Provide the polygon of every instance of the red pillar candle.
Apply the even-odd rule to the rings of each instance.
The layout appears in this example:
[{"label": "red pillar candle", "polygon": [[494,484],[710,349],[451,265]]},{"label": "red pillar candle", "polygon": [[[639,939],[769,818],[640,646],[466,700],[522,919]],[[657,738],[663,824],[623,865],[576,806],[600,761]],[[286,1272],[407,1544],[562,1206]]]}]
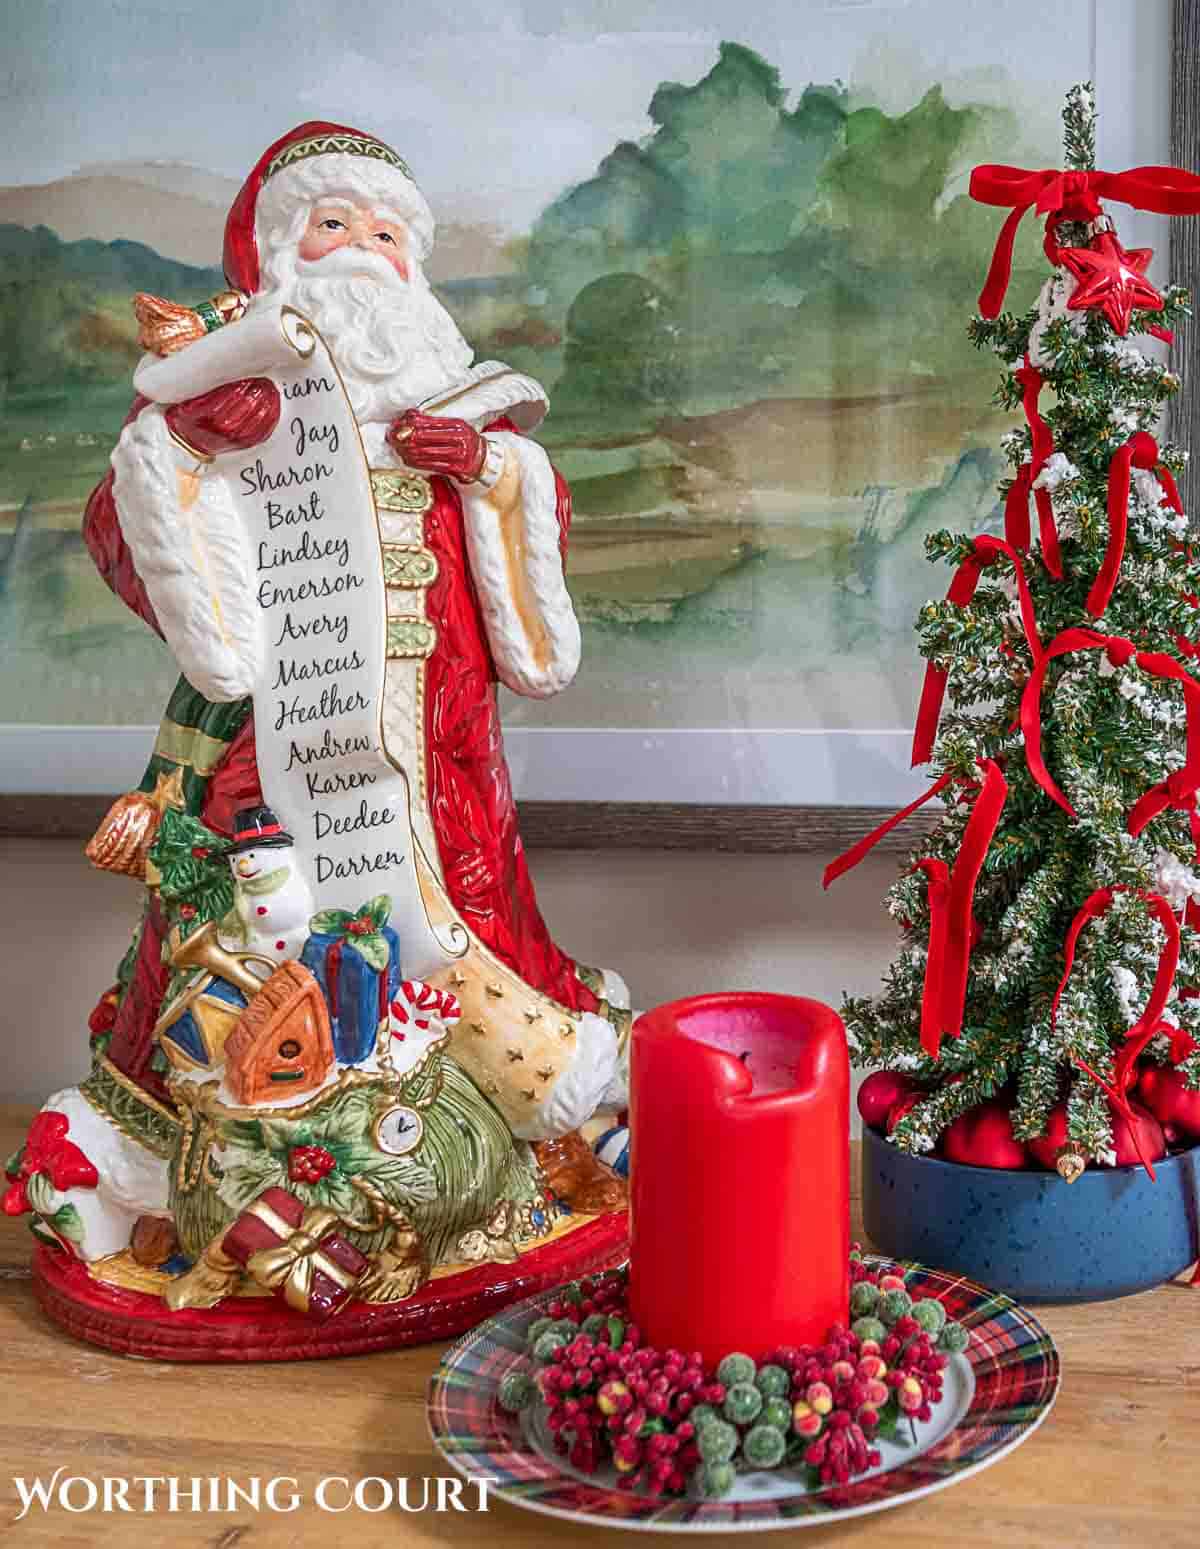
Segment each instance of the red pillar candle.
[{"label": "red pillar candle", "polygon": [[820,1342],[831,1323],[847,1321],[849,1228],[849,1068],[844,1025],[834,1011],[815,1000],[763,993],[727,993],[677,1000],[642,1016],[633,1026],[630,1117],[631,1207],[631,1306],[645,1338],[656,1347],[700,1351],[708,1364],[735,1350],[759,1359],[778,1346]]}]

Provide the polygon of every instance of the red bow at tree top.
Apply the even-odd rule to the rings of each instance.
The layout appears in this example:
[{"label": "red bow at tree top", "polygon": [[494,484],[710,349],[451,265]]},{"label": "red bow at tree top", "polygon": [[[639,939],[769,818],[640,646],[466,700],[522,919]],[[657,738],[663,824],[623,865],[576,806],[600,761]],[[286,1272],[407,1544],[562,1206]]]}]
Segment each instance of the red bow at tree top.
[{"label": "red bow at tree top", "polygon": [[[920,1038],[927,1053],[937,1060],[943,1035],[956,1036],[961,1033],[974,928],[973,903],[976,883],[1007,798],[1008,787],[996,763],[982,757],[976,762],[984,775],[952,869],[939,859],[926,858],[915,864],[929,879],[930,934],[927,951]],[[964,777],[953,771],[946,771],[927,792],[874,831],[826,868],[824,887],[861,861],[879,840],[925,803]]]},{"label": "red bow at tree top", "polygon": [[1095,892],[1088,898],[1073,920],[1066,939],[1064,971],[1051,1005],[1051,1028],[1055,1028],[1058,1009],[1072,970],[1079,936],[1088,922],[1105,915],[1118,892],[1135,892],[1166,932],[1166,942],[1160,956],[1154,985],[1143,1013],[1125,1035],[1126,1041],[1114,1065],[1113,1082],[1108,1082],[1076,1055],[1075,1063],[1106,1092],[1113,1107],[1127,1119],[1135,1147],[1152,1180],[1155,1176],[1153,1166],[1143,1155],[1138,1137],[1138,1126],[1127,1093],[1129,1078],[1136,1060],[1152,1037],[1160,1030],[1161,1020],[1177,970],[1180,950],[1180,930],[1167,900],[1159,895],[1120,885]]},{"label": "red bow at tree top", "polygon": [[1156,441],[1149,433],[1140,431],[1134,434],[1112,457],[1109,469],[1107,506],[1109,526],[1109,536],[1105,556],[1088,596],[1086,604],[1088,611],[1097,618],[1103,614],[1111,598],[1123,561],[1127,532],[1131,469],[1155,470],[1164,488],[1166,500],[1177,513],[1183,514],[1182,504],[1174,478],[1166,467],[1159,464],[1159,453]]},{"label": "red bow at tree top", "polygon": [[1117,173],[1094,171],[1028,170],[1004,165],[984,164],[972,170],[969,193],[979,203],[1011,209],[997,240],[988,276],[979,300],[980,313],[994,319],[1002,308],[1011,274],[1013,246],[1020,221],[1032,207],[1047,218],[1045,246],[1049,261],[1056,265],[1059,252],[1054,229],[1059,221],[1091,222],[1101,214],[1101,197],[1159,214],[1180,215],[1200,213],[1200,177],[1177,168],[1162,166],[1140,167]]},{"label": "red bow at tree top", "polygon": [[[1011,542],[1005,542],[989,535],[975,539],[971,552],[963,559],[947,593],[947,601],[958,606],[967,606],[975,596],[982,570],[1000,556],[1008,557],[1014,567],[1022,621],[1027,643],[1035,665],[1040,660],[1041,650],[1033,604],[1020,556]],[[948,676],[947,671],[929,662],[927,666],[915,727],[911,762],[914,767],[927,762],[932,757]]]},{"label": "red bow at tree top", "polygon": [[1060,633],[1043,652],[1024,688],[1020,716],[1028,766],[1037,784],[1071,817],[1079,816],[1046,768],[1042,753],[1041,696],[1048,665],[1056,658],[1077,650],[1104,649],[1112,665],[1120,667],[1135,659],[1138,667],[1155,676],[1180,682],[1184,693],[1187,723],[1185,765],[1152,788],[1137,801],[1127,821],[1128,831],[1136,837],[1152,819],[1171,806],[1192,813],[1192,837],[1200,859],[1200,821],[1196,813],[1196,794],[1200,787],[1200,684],[1182,665],[1163,653],[1139,652],[1131,641],[1117,636],[1108,636],[1087,628],[1071,628]]}]

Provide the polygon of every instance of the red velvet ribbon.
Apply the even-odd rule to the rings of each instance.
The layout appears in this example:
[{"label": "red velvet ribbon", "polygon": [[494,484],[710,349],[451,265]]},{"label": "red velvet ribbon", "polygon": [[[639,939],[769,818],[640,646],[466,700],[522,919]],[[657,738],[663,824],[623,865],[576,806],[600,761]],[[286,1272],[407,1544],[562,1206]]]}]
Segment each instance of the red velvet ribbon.
[{"label": "red velvet ribbon", "polygon": [[[1159,463],[1158,445],[1148,432],[1138,431],[1112,457],[1109,468],[1107,509],[1109,528],[1108,543],[1104,559],[1087,598],[1086,607],[1095,618],[1102,615],[1110,601],[1123,561],[1127,532],[1128,508],[1132,467],[1148,470],[1157,468]],[[1182,504],[1172,475],[1165,467],[1159,473],[1168,501],[1176,511],[1182,513]]]},{"label": "red velvet ribbon", "polygon": [[[1030,490],[1037,508],[1037,533],[1042,545],[1042,558],[1051,576],[1059,582],[1062,578],[1062,553],[1059,543],[1058,527],[1054,524],[1054,509],[1048,489],[1033,489],[1034,485],[1054,451],[1054,438],[1036,403],[1041,397],[1044,378],[1026,355],[1024,365],[1014,374],[1020,386],[1020,403],[1027,419],[1031,437],[1031,462],[1022,466],[1021,472],[1028,468],[1023,487],[1025,541],[1016,548],[1030,548]],[[1005,536],[1008,536],[1008,510],[1014,497],[1011,488],[1005,500]]]},{"label": "red velvet ribbon", "polygon": [[1043,652],[1028,680],[1022,696],[1020,719],[1028,767],[1037,784],[1071,817],[1079,816],[1046,768],[1042,752],[1041,694],[1048,665],[1056,658],[1079,649],[1105,649],[1113,666],[1121,666],[1134,659],[1141,670],[1179,682],[1183,688],[1187,718],[1185,766],[1146,792],[1133,807],[1127,823],[1128,831],[1136,837],[1152,819],[1170,807],[1192,813],[1192,836],[1200,860],[1200,819],[1195,815],[1196,794],[1200,787],[1200,683],[1179,663],[1163,653],[1138,652],[1131,641],[1083,627],[1062,631]]},{"label": "red velvet ribbon", "polygon": [[1146,1045],[1160,1028],[1161,1020],[1177,970],[1180,951],[1180,929],[1168,901],[1160,895],[1118,885],[1094,892],[1085,902],[1074,918],[1066,938],[1064,971],[1052,1001],[1050,1018],[1052,1030],[1056,1023],[1058,1008],[1072,970],[1079,936],[1088,922],[1105,914],[1118,892],[1135,892],[1163,927],[1167,939],[1160,956],[1153,987],[1143,1013],[1125,1035],[1125,1044],[1115,1062],[1112,1082],[1107,1081],[1076,1055],[1075,1063],[1106,1092],[1111,1104],[1129,1122],[1131,1137],[1140,1159],[1153,1181],[1155,1171],[1141,1149],[1135,1116],[1126,1090],[1130,1071]]},{"label": "red velvet ribbon", "polygon": [[928,900],[931,920],[923,995],[920,1038],[923,1047],[933,1060],[939,1059],[942,1036],[956,1037],[961,1034],[968,979],[970,953],[975,937],[973,903],[978,876],[996,830],[1009,790],[997,763],[983,757],[977,761],[984,777],[967,823],[952,870],[943,861],[929,857],[917,862],[914,868],[924,871],[928,879]]},{"label": "red velvet ribbon", "polygon": [[[985,535],[975,540],[971,551],[962,561],[947,593],[947,601],[958,606],[967,606],[975,595],[983,568],[1003,554],[1013,565],[1017,582],[1019,603],[1025,637],[1035,665],[1042,655],[1034,607],[1020,556],[1012,542]],[[927,664],[915,727],[911,761],[914,767],[929,761],[933,753],[948,677],[948,671],[931,662]]]},{"label": "red velvet ribbon", "polygon": [[823,875],[823,886],[826,890],[839,877],[859,864],[875,845],[927,802],[941,794],[948,786],[961,777],[957,772],[951,770],[944,773],[926,792],[883,823],[828,865]]},{"label": "red velvet ribbon", "polygon": [[999,164],[984,164],[973,169],[969,189],[971,197],[982,204],[1011,209],[999,232],[986,282],[979,298],[980,313],[987,318],[997,317],[1003,305],[1011,274],[1013,250],[1017,228],[1030,207],[1046,217],[1045,249],[1051,262],[1056,264],[1058,251],[1054,228],[1063,220],[1089,222],[1101,214],[1100,198],[1106,198],[1143,210],[1169,215],[1200,214],[1200,177],[1174,167],[1144,166],[1117,173],[1098,171],[1028,170]]}]

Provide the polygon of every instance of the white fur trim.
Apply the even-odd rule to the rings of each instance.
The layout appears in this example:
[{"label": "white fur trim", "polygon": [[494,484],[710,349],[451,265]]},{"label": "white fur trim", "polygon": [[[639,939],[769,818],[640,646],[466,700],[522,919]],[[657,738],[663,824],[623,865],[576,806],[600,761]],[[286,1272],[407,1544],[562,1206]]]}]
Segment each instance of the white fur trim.
[{"label": "white fur trim", "polygon": [[549,1095],[530,1118],[512,1128],[517,1138],[536,1141],[566,1134],[576,1129],[590,1117],[613,1084],[618,1064],[617,1035],[611,1024],[593,1013],[582,1013],[578,1027],[575,1053],[571,1063],[559,1074]]},{"label": "white fur trim", "polygon": [[179,473],[192,468],[192,460],[171,438],[162,409],[150,404],[124,429],[111,458],[115,472],[114,495],[123,534],[166,639],[183,673],[197,690],[213,701],[230,701],[250,693],[260,670],[263,650],[260,615],[250,582],[255,569],[246,532],[235,510],[229,481],[219,474],[201,475],[196,501],[185,511],[180,499]]},{"label": "white fur trim", "polygon": [[517,694],[538,698],[550,697],[570,684],[578,668],[581,649],[580,631],[565,581],[561,557],[555,479],[547,454],[537,443],[508,432],[495,432],[488,438],[502,444],[507,457],[515,459],[519,470],[526,578],[549,648],[545,662],[536,661],[512,594],[508,551],[501,535],[499,514],[490,494],[476,486],[461,486],[468,549],[492,653],[500,680]]},{"label": "white fur trim", "polygon": [[75,1245],[78,1255],[89,1262],[127,1248],[136,1220],[143,1215],[169,1215],[169,1165],[115,1127],[75,1088],[67,1088],[49,1097],[42,1111],[62,1113],[69,1119],[68,1139],[80,1148],[97,1169],[100,1184],[95,1188],[73,1188],[52,1194],[53,1210],[69,1202],[78,1212],[84,1229],[83,1241]]},{"label": "white fur trim", "polygon": [[626,1010],[631,1007],[631,996],[627,983],[619,973],[610,969],[602,969],[603,997],[612,1008]]},{"label": "white fur trim", "polygon": [[474,485],[485,491],[491,490],[498,482],[504,471],[505,465],[505,456],[503,448],[495,439],[484,436],[485,454],[483,466],[477,478],[473,481]]}]

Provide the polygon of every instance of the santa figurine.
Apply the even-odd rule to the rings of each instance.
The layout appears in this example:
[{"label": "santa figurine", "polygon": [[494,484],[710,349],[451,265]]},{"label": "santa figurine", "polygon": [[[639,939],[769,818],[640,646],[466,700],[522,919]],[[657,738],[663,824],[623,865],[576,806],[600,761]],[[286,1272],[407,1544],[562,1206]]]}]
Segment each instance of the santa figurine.
[{"label": "santa figurine", "polygon": [[[270,145],[248,177],[228,215],[223,256],[229,291],[194,309],[139,296],[142,342],[153,355],[186,364],[213,332],[251,329],[255,318],[290,305],[320,331],[354,415],[375,496],[383,544],[403,556],[406,607],[421,614],[387,662],[379,717],[388,758],[407,772],[413,832],[422,843],[424,902],[469,944],[437,982],[462,1003],[452,1052],[520,1138],[532,1142],[551,1188],[577,1210],[599,1211],[624,1205],[624,1184],[593,1156],[577,1129],[598,1108],[625,1104],[628,994],[615,974],[581,968],[553,942],[538,908],[519,836],[496,699],[497,680],[521,696],[548,697],[569,686],[580,660],[580,632],[563,576],[571,496],[540,445],[527,436],[547,412],[546,393],[535,380],[496,361],[473,363],[471,350],[423,272],[435,238],[433,214],[406,164],[388,145],[353,128],[309,121]],[[112,469],[88,502],[83,535],[105,581],[170,645],[183,675],[165,718],[144,790],[178,768],[187,811],[230,840],[241,928],[290,949],[299,920],[272,918],[296,890],[267,888],[288,835],[272,830],[281,800],[262,786],[263,759],[250,698],[262,665],[255,575],[241,528],[238,473],[291,413],[274,380],[262,375],[228,382],[171,403],[137,398],[112,457]],[[123,1084],[163,1099],[152,1038],[169,972],[163,960],[164,916],[152,892],[105,1056]],[[256,857],[267,870],[242,873]]]}]

